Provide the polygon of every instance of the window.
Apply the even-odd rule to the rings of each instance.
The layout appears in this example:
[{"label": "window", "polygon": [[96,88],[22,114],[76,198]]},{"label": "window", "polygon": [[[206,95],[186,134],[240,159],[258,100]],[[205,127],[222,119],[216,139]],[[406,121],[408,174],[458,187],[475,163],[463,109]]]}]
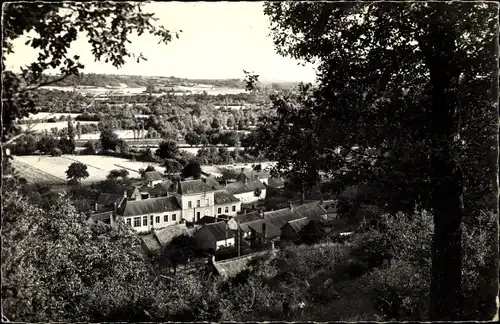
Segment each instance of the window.
[{"label": "window", "polygon": [[176,221],[176,214],[172,214],[172,221]]},{"label": "window", "polygon": [[134,217],[134,227],[140,227],[141,225],[141,218],[139,217]]},{"label": "window", "polygon": [[210,199],[207,199],[206,202],[206,206],[210,206]]},{"label": "window", "polygon": [[147,226],[147,216],[143,216],[143,226]]},{"label": "window", "polygon": [[127,218],[126,221],[127,225],[130,226],[131,226],[131,218]]},{"label": "window", "polygon": [[223,208],[219,207],[217,213],[220,214],[222,213],[222,209]]},{"label": "window", "polygon": [[225,208],[225,213],[228,213],[229,212],[229,208],[227,205]]},{"label": "window", "polygon": [[156,216],[156,223],[160,223],[160,216]]},{"label": "window", "polygon": [[188,201],[188,207],[189,209],[192,208],[192,202],[190,201]]},{"label": "window", "polygon": [[236,211],[236,207],[234,204],[232,207],[232,211],[235,212]]},{"label": "window", "polygon": [[165,215],[164,216],[164,222],[168,222],[168,214],[167,214]]},{"label": "window", "polygon": [[200,215],[201,216],[200,212],[198,212],[196,213],[197,221],[201,220],[200,219]]},{"label": "window", "polygon": [[200,200],[197,200],[197,207],[201,207],[201,203]]}]

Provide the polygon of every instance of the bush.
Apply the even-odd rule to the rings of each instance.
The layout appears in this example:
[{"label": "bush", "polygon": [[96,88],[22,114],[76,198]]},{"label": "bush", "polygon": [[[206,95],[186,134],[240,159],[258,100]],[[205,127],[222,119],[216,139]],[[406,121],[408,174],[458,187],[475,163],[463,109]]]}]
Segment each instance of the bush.
[{"label": "bush", "polygon": [[62,154],[62,153],[61,149],[57,148],[53,148],[51,152],[51,155],[54,156],[61,156]]}]

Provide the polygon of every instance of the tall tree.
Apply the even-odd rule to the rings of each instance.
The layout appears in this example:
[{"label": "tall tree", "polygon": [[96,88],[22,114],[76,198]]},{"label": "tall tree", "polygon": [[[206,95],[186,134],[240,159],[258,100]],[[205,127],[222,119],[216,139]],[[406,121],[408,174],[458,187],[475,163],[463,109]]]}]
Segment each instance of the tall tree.
[{"label": "tall tree", "polygon": [[69,179],[77,183],[81,181],[79,180],[89,177],[89,174],[87,170],[87,165],[84,164],[80,162],[75,162],[70,165],[66,171],[67,177]]},{"label": "tall tree", "polygon": [[155,155],[161,158],[162,159],[173,159],[179,154],[179,150],[177,144],[177,142],[172,140],[167,140],[161,142],[158,149],[156,150]]},{"label": "tall tree", "polygon": [[[485,3],[413,3],[368,3],[340,2],[336,3],[270,2],[265,4],[265,13],[269,16],[275,44],[281,54],[318,63],[318,88],[312,96],[313,100],[298,101],[303,108],[288,112],[278,109],[278,127],[312,133],[311,141],[306,141],[304,156],[298,155],[293,161],[302,165],[312,174],[322,171],[334,179],[341,188],[353,183],[368,183],[377,188],[380,203],[394,212],[398,210],[409,211],[415,208],[431,210],[434,217],[433,254],[430,307],[430,320],[457,320],[462,318],[461,273],[461,225],[463,221],[473,222],[482,208],[494,212],[497,207],[488,202],[498,199],[491,191],[498,186],[492,170],[498,156],[494,145],[498,131],[498,115],[494,103],[498,96],[496,48],[498,21],[494,5]],[[485,305],[484,318],[489,318],[493,304]],[[287,139],[291,132],[269,134]],[[308,165],[312,156],[315,163]]]}]

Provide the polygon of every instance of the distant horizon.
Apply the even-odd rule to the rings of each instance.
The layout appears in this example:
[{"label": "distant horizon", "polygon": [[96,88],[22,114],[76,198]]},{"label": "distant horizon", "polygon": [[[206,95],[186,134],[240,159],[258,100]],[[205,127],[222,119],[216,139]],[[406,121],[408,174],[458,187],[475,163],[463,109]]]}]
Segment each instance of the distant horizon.
[{"label": "distant horizon", "polygon": [[[140,36],[130,35],[129,49],[136,54],[143,53],[148,59],[139,63],[129,57],[120,69],[103,62],[95,62],[87,36],[80,33],[68,51],[68,56],[79,55],[80,61],[85,67],[81,72],[91,74],[135,75],[153,77],[160,75],[176,76],[187,79],[210,79],[214,80],[233,79],[244,79],[243,70],[252,71],[259,75],[262,82],[313,82],[316,78],[315,65],[278,55],[270,33],[268,17],[264,15],[263,2],[152,2],[144,5],[144,12],[153,12],[158,19],[157,23],[174,32],[182,30],[178,39],[174,38],[167,45],[159,44],[156,37],[146,34]],[[29,36],[36,37],[36,33],[31,32],[13,40],[14,54],[7,55],[5,65],[7,70],[18,72],[21,67],[31,63],[37,59],[38,51],[25,44]]]},{"label": "distant horizon", "polygon": [[[219,77],[215,78],[205,77],[196,78],[184,77],[172,75],[164,76],[166,75],[143,75],[139,74],[117,73],[106,73],[88,72],[82,71],[83,74],[107,75],[116,76],[128,76],[132,77],[134,76],[150,78],[172,78],[188,80],[198,80],[217,81],[234,80],[238,80],[243,81],[245,77],[231,77],[223,78]],[[300,80],[296,81],[286,80],[261,79],[260,79],[259,77],[259,82],[274,83],[296,83],[305,82]],[[60,73],[45,73],[48,75],[54,76],[61,75]]]}]

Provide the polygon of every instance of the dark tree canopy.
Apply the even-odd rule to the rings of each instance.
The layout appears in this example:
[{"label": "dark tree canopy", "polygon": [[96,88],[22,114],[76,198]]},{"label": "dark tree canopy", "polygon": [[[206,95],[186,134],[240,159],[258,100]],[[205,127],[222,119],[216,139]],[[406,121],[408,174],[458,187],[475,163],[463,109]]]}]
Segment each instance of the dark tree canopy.
[{"label": "dark tree canopy", "polygon": [[182,172],[181,176],[184,178],[192,177],[195,179],[200,179],[201,175],[201,167],[199,162],[195,160],[192,160],[187,163],[182,170]]},{"label": "dark tree canopy", "polygon": [[[273,37],[278,51],[282,54],[318,64],[318,87],[303,86],[298,93],[274,96],[273,102],[277,115],[264,126],[259,139],[279,162],[278,169],[299,185],[308,187],[317,181],[320,173],[333,182],[340,193],[348,185],[368,184],[376,189],[378,203],[392,213],[403,211],[410,213],[415,209],[425,209],[433,212],[435,225],[430,306],[430,320],[461,319],[464,306],[461,294],[461,221],[474,223],[480,213],[487,209],[492,215],[496,215],[496,178],[493,173],[498,153],[495,148],[498,123],[496,100],[498,96],[496,47],[497,29],[496,5],[486,3],[346,2],[267,2],[264,11],[270,18]],[[485,304],[485,319],[491,315],[493,296],[489,305]]]}]

